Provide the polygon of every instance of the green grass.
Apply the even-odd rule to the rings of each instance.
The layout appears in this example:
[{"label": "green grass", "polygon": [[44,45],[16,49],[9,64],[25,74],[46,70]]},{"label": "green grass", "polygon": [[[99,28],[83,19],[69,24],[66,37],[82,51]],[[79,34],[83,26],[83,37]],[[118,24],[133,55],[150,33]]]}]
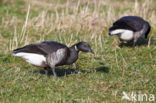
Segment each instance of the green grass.
[{"label": "green grass", "polygon": [[[125,1],[123,6],[119,5],[123,0],[118,1],[112,0],[102,0],[98,3],[92,2],[87,0],[83,1],[82,0],[78,6],[78,2],[70,2],[61,0],[57,1],[37,2],[30,2],[30,11],[26,27],[23,27],[25,21],[29,3],[24,3],[26,2],[18,0],[11,4],[7,3],[0,6],[0,79],[0,103],[77,103],[123,103],[132,101],[122,100],[122,92],[130,93],[132,92],[154,94],[156,99],[156,33],[155,22],[156,16],[155,1],[151,0],[145,3],[140,0],[138,3],[138,9],[134,10],[135,1]],[[78,61],[71,66],[71,73],[68,69],[68,66],[57,67],[56,71],[59,76],[58,80],[54,79],[53,74],[49,79],[43,74],[38,72],[43,69],[29,64],[20,58],[12,56],[12,50],[18,47],[21,47],[27,44],[41,41],[43,40],[48,40],[61,42],[70,46],[80,41],[88,41],[95,53],[95,55],[80,52]],[[123,15],[138,15],[145,18],[150,22],[152,29],[149,36],[151,42],[147,45],[136,46],[135,48],[127,46],[121,47],[119,46],[120,42],[117,37],[113,37],[108,36],[108,28],[113,24],[111,23]],[[144,7],[146,15],[141,11],[143,3],[146,6]],[[73,72],[78,69],[80,73]]]}]

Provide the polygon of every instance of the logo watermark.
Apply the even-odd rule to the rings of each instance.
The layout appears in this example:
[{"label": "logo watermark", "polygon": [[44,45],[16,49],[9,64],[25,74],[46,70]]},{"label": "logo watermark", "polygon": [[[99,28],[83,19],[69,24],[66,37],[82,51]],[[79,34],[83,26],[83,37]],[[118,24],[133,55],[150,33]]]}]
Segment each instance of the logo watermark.
[{"label": "logo watermark", "polygon": [[150,94],[139,92],[135,93],[137,92],[133,92],[127,93],[123,91],[122,95],[123,93],[122,98],[122,100],[126,100],[136,102],[136,101],[143,102],[143,101],[146,102],[150,102],[155,101],[155,95],[154,94]]}]

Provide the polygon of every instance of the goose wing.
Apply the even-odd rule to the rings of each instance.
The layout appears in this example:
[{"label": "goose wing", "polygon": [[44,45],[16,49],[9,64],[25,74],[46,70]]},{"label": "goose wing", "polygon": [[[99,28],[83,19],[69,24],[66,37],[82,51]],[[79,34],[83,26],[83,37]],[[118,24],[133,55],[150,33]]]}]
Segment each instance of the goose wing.
[{"label": "goose wing", "polygon": [[49,41],[45,41],[43,42],[42,42],[34,44],[27,45],[21,48],[20,48],[13,50],[14,55],[15,54],[21,52],[28,53],[32,53],[44,55],[46,56],[47,55],[50,53],[57,51],[59,49],[63,48],[67,48],[65,45],[57,42]]},{"label": "goose wing", "polygon": [[113,29],[124,29],[131,30],[135,32],[136,31],[140,31],[143,27],[144,22],[145,22],[142,18],[135,16],[126,16],[118,20],[114,23],[113,24],[112,30]]}]

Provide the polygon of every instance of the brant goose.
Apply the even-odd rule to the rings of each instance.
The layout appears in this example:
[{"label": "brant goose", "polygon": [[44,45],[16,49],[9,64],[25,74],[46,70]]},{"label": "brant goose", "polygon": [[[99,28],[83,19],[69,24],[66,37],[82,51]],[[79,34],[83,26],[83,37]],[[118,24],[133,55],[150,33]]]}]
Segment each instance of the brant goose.
[{"label": "brant goose", "polygon": [[20,57],[24,59],[29,63],[37,66],[44,67],[45,73],[48,77],[48,67],[50,67],[54,75],[55,80],[57,76],[55,72],[55,66],[68,65],[72,64],[73,63],[78,59],[78,55],[79,51],[88,52],[94,53],[90,46],[87,42],[80,42],[76,44],[75,44],[69,48],[65,45],[57,42],[51,41],[44,41],[39,43],[27,45],[21,48],[20,48],[13,50],[13,55],[16,56]]},{"label": "brant goose", "polygon": [[118,35],[118,36],[122,42],[122,40],[124,41],[128,41],[133,40],[133,46],[135,46],[138,39],[141,38],[147,38],[148,33],[149,33],[151,28],[148,22],[141,18],[142,17],[134,16],[125,16],[121,18],[120,19],[113,23],[113,26],[109,28],[109,35]]}]

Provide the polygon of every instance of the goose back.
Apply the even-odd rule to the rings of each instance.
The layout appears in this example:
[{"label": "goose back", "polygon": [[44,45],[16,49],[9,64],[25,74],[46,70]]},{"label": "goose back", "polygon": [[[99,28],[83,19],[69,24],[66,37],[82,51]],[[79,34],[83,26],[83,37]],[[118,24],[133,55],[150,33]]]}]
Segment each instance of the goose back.
[{"label": "goose back", "polygon": [[34,44],[27,45],[21,48],[15,49],[14,52],[15,54],[21,52],[27,53],[31,53],[40,54],[45,56],[49,54],[50,53],[56,52],[57,50],[62,48],[66,48],[68,47],[63,44],[57,42],[51,41],[45,41],[43,42],[42,42]]},{"label": "goose back", "polygon": [[113,25],[110,29],[110,30],[121,29],[131,30],[135,32],[138,31],[140,31],[143,27],[143,26],[146,21],[141,18],[137,16],[127,16],[123,17],[118,20],[114,23],[113,24]]}]

